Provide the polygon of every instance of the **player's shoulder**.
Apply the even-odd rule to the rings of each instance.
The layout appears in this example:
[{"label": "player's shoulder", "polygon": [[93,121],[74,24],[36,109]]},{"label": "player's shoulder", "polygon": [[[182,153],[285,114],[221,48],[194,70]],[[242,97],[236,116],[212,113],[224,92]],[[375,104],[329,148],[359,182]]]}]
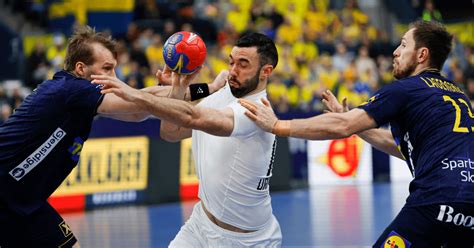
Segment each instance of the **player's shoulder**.
[{"label": "player's shoulder", "polygon": [[87,86],[91,84],[88,80],[81,78],[79,78],[65,71],[60,71],[55,73],[52,79],[47,80],[42,83],[39,85],[38,89],[49,90],[56,90],[67,89],[73,87],[83,86]]},{"label": "player's shoulder", "polygon": [[[421,88],[426,88],[427,84],[426,83],[427,79],[427,75],[431,75],[430,74],[426,74],[422,73],[424,74],[419,74],[412,76],[400,79],[398,79],[394,81],[390,84],[388,85],[390,89],[394,90],[407,92],[419,90]],[[427,80],[432,80],[431,78]]]}]

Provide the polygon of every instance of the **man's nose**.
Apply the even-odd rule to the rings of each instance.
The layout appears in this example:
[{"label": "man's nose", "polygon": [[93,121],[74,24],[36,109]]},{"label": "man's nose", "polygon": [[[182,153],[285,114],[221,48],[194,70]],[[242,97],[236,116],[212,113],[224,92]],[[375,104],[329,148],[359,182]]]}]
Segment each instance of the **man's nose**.
[{"label": "man's nose", "polygon": [[234,65],[230,67],[229,71],[229,75],[232,77],[237,77],[238,73],[238,71],[235,65]]}]

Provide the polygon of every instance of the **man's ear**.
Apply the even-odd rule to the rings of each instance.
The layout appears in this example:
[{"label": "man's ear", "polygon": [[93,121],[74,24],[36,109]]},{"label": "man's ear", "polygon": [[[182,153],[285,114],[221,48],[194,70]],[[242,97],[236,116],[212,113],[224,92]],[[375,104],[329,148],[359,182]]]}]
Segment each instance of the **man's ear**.
[{"label": "man's ear", "polygon": [[421,64],[428,60],[429,58],[429,49],[425,47],[420,47],[422,48],[418,49],[417,58],[418,63]]},{"label": "man's ear", "polygon": [[82,62],[78,61],[80,62],[76,62],[75,66],[75,70],[74,70],[77,75],[81,77],[83,77],[88,74],[87,73],[86,70],[87,70],[87,66]]},{"label": "man's ear", "polygon": [[260,77],[261,80],[268,79],[271,74],[272,73],[274,68],[273,67],[272,65],[267,64],[263,66],[261,70]]}]

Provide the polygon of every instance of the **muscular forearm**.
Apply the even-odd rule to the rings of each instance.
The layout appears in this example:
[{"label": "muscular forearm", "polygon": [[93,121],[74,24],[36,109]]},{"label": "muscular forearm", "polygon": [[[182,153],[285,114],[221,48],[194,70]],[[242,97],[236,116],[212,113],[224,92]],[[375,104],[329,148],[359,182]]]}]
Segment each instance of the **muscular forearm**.
[{"label": "muscular forearm", "polygon": [[365,130],[376,127],[376,123],[364,112],[360,112],[361,110],[354,110],[344,113],[328,113],[305,119],[299,119],[291,120],[289,136],[294,137],[315,140],[340,139]]},{"label": "muscular forearm", "polygon": [[101,116],[118,120],[129,122],[140,122],[145,120],[149,118],[151,114],[147,113],[129,113],[127,114],[112,114],[108,115],[104,114],[101,114]]},{"label": "muscular forearm", "polygon": [[347,137],[351,135],[348,127],[347,122],[341,115],[329,113],[324,115],[324,119],[322,115],[306,119],[295,119],[290,121],[289,126],[290,126],[289,135],[291,137],[307,139],[314,140],[319,140],[338,139]]},{"label": "muscular forearm", "polygon": [[[181,140],[180,130],[181,132],[181,127],[175,124],[165,120],[161,120],[160,133],[160,137],[165,140],[171,142],[176,142],[180,140]],[[189,95],[190,94],[186,94],[186,89],[181,88],[177,87],[173,87],[169,93],[168,97],[176,99],[180,99],[185,98],[185,95]]]},{"label": "muscular forearm", "polygon": [[[141,90],[143,91],[152,94],[156,96],[164,97],[169,96],[171,91],[172,91],[172,86],[151,86],[153,87],[148,87]],[[189,101],[191,100],[189,88],[185,89],[182,99]]]},{"label": "muscular forearm", "polygon": [[376,148],[386,153],[404,160],[403,156],[398,149],[396,144],[390,131],[384,129],[378,128],[376,129],[372,129],[368,130],[358,133],[358,136]]},{"label": "muscular forearm", "polygon": [[151,94],[144,92],[140,92],[139,97],[136,98],[135,103],[141,106],[147,110],[151,114],[165,121],[169,121],[179,126],[188,127],[196,114],[194,108],[191,104],[184,101],[163,97],[157,97]]}]

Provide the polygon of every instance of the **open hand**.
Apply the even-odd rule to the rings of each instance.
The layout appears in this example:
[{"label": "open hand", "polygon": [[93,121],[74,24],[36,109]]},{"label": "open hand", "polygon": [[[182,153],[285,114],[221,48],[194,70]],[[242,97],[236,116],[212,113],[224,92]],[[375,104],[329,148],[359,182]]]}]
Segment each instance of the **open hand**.
[{"label": "open hand", "polygon": [[323,103],[323,104],[329,109],[324,111],[327,112],[331,112],[340,113],[349,111],[349,108],[347,104],[347,98],[342,99],[342,104],[341,104],[330,90],[327,90],[322,93]]},{"label": "open hand", "polygon": [[278,119],[275,115],[273,110],[268,100],[261,98],[263,105],[259,104],[243,99],[239,99],[239,103],[249,111],[245,111],[245,115],[255,122],[260,128],[267,132],[271,132],[274,126]]},{"label": "open hand", "polygon": [[227,80],[229,75],[229,71],[227,70],[222,70],[217,76],[211,84],[209,84],[209,90],[212,94],[213,93],[217,91],[223,87],[227,82]]},{"label": "open hand", "polygon": [[131,102],[135,101],[141,93],[140,91],[131,87],[117,78],[118,77],[113,77],[105,75],[91,75],[92,79],[91,83],[95,84],[102,85],[101,94],[108,94],[112,93],[125,100]]}]

